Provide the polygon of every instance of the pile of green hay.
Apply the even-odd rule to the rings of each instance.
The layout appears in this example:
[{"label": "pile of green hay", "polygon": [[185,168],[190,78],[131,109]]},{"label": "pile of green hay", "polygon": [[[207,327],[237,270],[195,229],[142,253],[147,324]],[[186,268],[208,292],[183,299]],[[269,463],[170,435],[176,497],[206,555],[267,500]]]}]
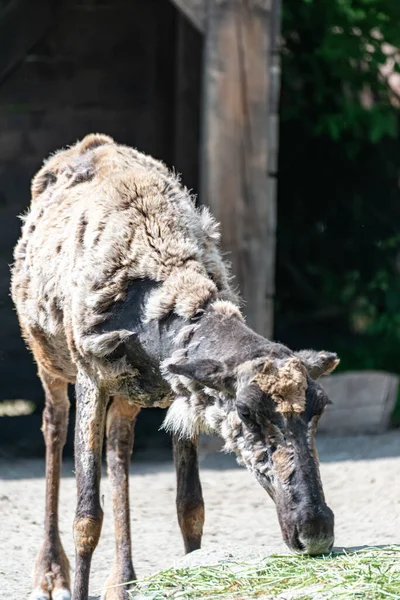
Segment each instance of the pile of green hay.
[{"label": "pile of green hay", "polygon": [[135,587],[130,593],[133,600],[192,600],[203,599],[236,600],[253,599],[266,600],[279,598],[283,600],[336,599],[386,600],[392,598],[400,599],[400,545],[378,548],[368,548],[353,552],[334,553],[324,557],[312,557],[292,555],[273,555],[255,564],[234,563],[220,564],[216,566],[166,570],[136,583]]}]

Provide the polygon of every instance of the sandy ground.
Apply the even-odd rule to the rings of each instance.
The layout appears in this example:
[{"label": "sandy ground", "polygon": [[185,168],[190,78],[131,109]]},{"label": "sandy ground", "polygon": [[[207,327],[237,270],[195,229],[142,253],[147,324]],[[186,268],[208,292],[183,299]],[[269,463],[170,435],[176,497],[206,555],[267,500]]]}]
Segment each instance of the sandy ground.
[{"label": "sandy ground", "polygon": [[[379,436],[351,438],[319,438],[318,443],[322,475],[326,497],[336,516],[336,546],[375,545],[400,542],[400,430]],[[203,458],[201,463],[202,479],[206,508],[206,522],[203,544],[204,549],[240,544],[266,546],[279,550],[284,550],[273,504],[249,473],[236,466],[232,456],[210,455]],[[0,466],[0,600],[24,600],[29,595],[31,571],[34,557],[41,543],[44,506],[44,462],[35,460],[2,461]],[[171,463],[166,461],[153,462],[145,461],[140,457],[133,458],[131,469],[131,497],[134,564],[139,577],[172,565],[182,554],[182,544],[175,516],[174,495],[174,473]],[[105,515],[102,537],[94,556],[91,580],[91,598],[96,598],[111,566],[114,555],[110,489],[105,476],[102,485]],[[75,502],[75,483],[72,462],[64,464],[61,488],[60,528],[64,546],[73,567],[73,553],[72,524]]]}]

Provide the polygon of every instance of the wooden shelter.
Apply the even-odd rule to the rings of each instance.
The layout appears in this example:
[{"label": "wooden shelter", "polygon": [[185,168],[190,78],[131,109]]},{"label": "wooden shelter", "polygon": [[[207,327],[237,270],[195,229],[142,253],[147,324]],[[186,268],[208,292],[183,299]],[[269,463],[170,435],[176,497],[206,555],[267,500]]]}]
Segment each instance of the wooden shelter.
[{"label": "wooden shelter", "polygon": [[96,0],[0,0],[0,231],[0,369],[4,398],[23,397],[34,400],[41,396],[31,359],[24,348],[9,297],[9,265],[12,260],[12,249],[19,234],[17,215],[24,211],[29,201],[29,181],[45,156],[57,148],[70,144],[90,131],[102,131],[161,159],[182,173],[184,182],[198,194],[200,202],[208,205],[221,223],[223,244],[244,300],[248,323],[262,334],[272,336],[274,283],[279,66],[277,47],[279,32],[279,0]]},{"label": "wooden shelter", "polygon": [[[203,89],[200,200],[209,206],[221,224],[224,251],[228,251],[235,277],[244,299],[248,323],[260,333],[271,337],[273,330],[273,315],[276,209],[276,187],[278,140],[278,109],[280,74],[278,46],[280,18],[280,0],[173,0],[175,4],[205,37],[205,47],[203,63]],[[183,62],[190,49],[183,35],[177,58]],[[186,115],[178,112],[178,121]],[[181,76],[185,78],[186,74],[182,68]]]}]

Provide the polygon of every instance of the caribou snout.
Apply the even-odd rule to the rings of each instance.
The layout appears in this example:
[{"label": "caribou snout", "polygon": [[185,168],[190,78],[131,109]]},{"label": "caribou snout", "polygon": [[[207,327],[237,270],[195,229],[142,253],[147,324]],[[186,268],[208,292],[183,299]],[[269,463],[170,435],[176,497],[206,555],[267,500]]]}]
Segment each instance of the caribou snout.
[{"label": "caribou snout", "polygon": [[332,510],[326,505],[315,513],[307,511],[302,512],[301,509],[294,513],[290,522],[282,523],[281,521],[282,532],[286,543],[291,550],[298,553],[310,555],[319,555],[328,553],[332,551],[334,540],[334,516]]}]

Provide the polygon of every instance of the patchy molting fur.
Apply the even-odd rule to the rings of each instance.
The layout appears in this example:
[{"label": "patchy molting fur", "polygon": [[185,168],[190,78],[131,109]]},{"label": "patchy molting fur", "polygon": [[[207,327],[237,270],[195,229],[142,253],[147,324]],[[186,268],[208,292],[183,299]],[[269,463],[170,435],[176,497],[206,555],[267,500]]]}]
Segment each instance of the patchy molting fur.
[{"label": "patchy molting fur", "polygon": [[292,448],[279,445],[273,455],[272,459],[275,470],[281,482],[285,483],[289,480],[294,470],[294,454]]},{"label": "patchy molting fur", "polygon": [[[235,389],[228,392],[225,386],[209,388],[186,376],[169,371],[169,365],[175,366],[184,363],[187,359],[187,349],[200,324],[194,324],[185,328],[177,339],[178,349],[162,364],[162,370],[176,397],[166,416],[163,427],[170,432],[183,438],[194,439],[202,432],[215,433],[225,440],[224,451],[236,453],[238,463],[244,465],[257,476],[267,476],[272,483],[276,477],[284,485],[288,482],[294,468],[294,453],[290,443],[278,444],[277,431],[273,429],[264,436],[256,435],[249,428],[245,427],[237,411],[237,397],[253,384],[274,401],[276,413],[280,413],[285,420],[298,417],[306,408],[306,391],[310,380],[307,376],[307,368],[298,356],[294,355],[276,359],[265,356],[243,362],[234,368]],[[314,437],[318,417],[312,417],[307,438],[309,447],[318,462],[315,450]],[[269,446],[277,444],[272,463],[268,456]],[[328,353],[323,358],[332,362],[332,355]],[[315,361],[315,356],[310,352],[307,356]],[[319,375],[326,366],[320,366]]]},{"label": "patchy molting fur", "polygon": [[269,395],[276,403],[278,411],[285,414],[300,413],[304,411],[305,407],[307,385],[307,371],[299,358],[294,357],[286,360],[280,365],[271,360],[266,360],[261,370],[255,375],[254,380],[258,385],[262,391]]},{"label": "patchy molting fur", "polygon": [[[163,428],[167,431],[182,438],[195,439],[202,433],[213,433],[219,435],[225,442],[223,450],[227,453],[235,453],[239,464],[247,467],[251,472],[266,475],[270,468],[264,459],[267,452],[267,446],[257,438],[243,424],[237,412],[235,396],[229,396],[227,392],[204,386],[184,376],[171,373],[167,368],[170,363],[176,364],[185,359],[186,350],[181,348],[175,351],[161,366],[164,376],[168,381],[176,397],[169,409],[163,423]],[[186,344],[199,325],[193,325],[185,328],[184,337]]]},{"label": "patchy molting fur", "polygon": [[145,308],[144,321],[159,320],[172,312],[188,320],[200,313],[205,304],[216,301],[218,310],[240,314],[237,297],[230,287],[230,277],[218,247],[219,235],[218,225],[206,208],[196,209],[194,200],[175,174],[168,171],[164,164],[131,148],[116,144],[110,137],[99,134],[91,134],[70,148],[56,153],[47,160],[32,181],[32,202],[28,213],[23,218],[22,235],[15,249],[12,276],[12,294],[25,338],[36,357],[46,355],[46,369],[73,383],[80,366],[86,370],[95,368],[102,379],[129,375],[130,367],[125,361],[108,361],[107,356],[131,334],[127,331],[100,332],[101,327],[107,320],[114,303],[125,299],[129,282],[139,278],[148,278],[161,284],[151,294]]},{"label": "patchy molting fur", "polygon": [[267,451],[267,446],[257,439],[248,429],[244,427],[238,415],[234,398],[229,396],[224,392],[218,392],[213,389],[201,386],[185,377],[168,373],[164,365],[164,372],[177,396],[168,411],[162,427],[169,432],[183,438],[194,439],[201,433],[213,433],[219,435],[225,442],[223,450],[227,453],[234,453],[239,464],[246,467],[253,473],[265,474],[269,467],[264,459]]},{"label": "patchy molting fur", "polygon": [[[151,292],[144,310],[143,321],[160,320],[172,312],[188,321],[200,317],[207,304],[223,316],[243,319],[237,299],[230,286],[229,274],[218,247],[219,235],[218,225],[207,209],[197,210],[193,199],[176,176],[160,162],[133,149],[116,144],[108,135],[92,134],[68,149],[59,152],[49,158],[32,181],[32,202],[29,213],[25,216],[22,236],[16,247],[12,279],[12,293],[24,334],[36,358],[45,358],[47,370],[73,382],[80,366],[105,380],[128,380],[139,376],[138,370],[124,358],[107,360],[115,349],[133,334],[126,329],[103,333],[100,328],[108,320],[113,304],[125,300],[129,281],[146,277],[161,284]],[[253,471],[266,449],[252,447],[253,441],[243,427],[235,409],[234,399],[181,376],[173,376],[164,369],[164,374],[176,396],[165,421],[166,428],[182,436],[195,437],[201,430],[212,430],[223,436],[226,450],[235,452]],[[304,410],[307,381],[300,358],[291,358],[280,364],[265,357],[254,377],[254,382],[276,402],[277,410],[285,414],[295,414]],[[169,359],[178,363],[196,328],[195,322],[181,330],[176,340],[176,351]],[[145,391],[135,389],[136,399],[145,407],[149,401]],[[162,407],[170,404],[173,396],[169,395],[160,400]]]},{"label": "patchy molting fur", "polygon": [[[224,438],[226,451],[236,453],[239,462],[250,470],[272,497],[276,477],[284,486],[291,476],[292,465],[290,443],[281,448],[274,438],[286,439],[264,420],[257,431],[238,408],[237,401],[242,389],[258,388],[262,400],[266,392],[275,403],[280,422],[304,409],[305,401],[303,360],[282,345],[274,344],[246,328],[218,246],[219,228],[207,209],[199,210],[177,176],[156,160],[116,143],[107,136],[95,134],[50,158],[32,181],[32,200],[14,256],[12,293],[23,333],[37,361],[45,387],[44,372],[63,383],[76,381],[77,409],[75,442],[78,501],[74,528],[77,552],[74,597],[87,598],[91,555],[99,540],[102,518],[99,484],[102,441],[109,396],[132,400],[136,414],[140,407],[171,404],[164,426],[173,432],[178,482],[186,478],[178,494],[178,516],[187,549],[199,548],[204,514],[197,469],[196,439],[200,431],[211,430]],[[68,563],[60,564],[60,547],[51,542],[58,537],[57,521],[53,522],[44,539],[52,569],[60,569],[62,586],[69,584]],[[324,363],[331,363],[335,355],[304,351],[304,362],[312,363],[316,373],[324,371]],[[120,575],[112,575],[110,584],[132,580],[133,570],[129,551],[124,562],[119,561]],[[47,477],[47,506],[57,505],[58,477]],[[205,368],[197,377],[190,377],[190,368],[183,364],[195,355]],[[40,553],[35,578],[42,585],[49,566]],[[126,531],[125,542],[130,546],[128,510],[116,526]],[[130,445],[120,444],[127,478]],[[128,498],[120,480],[114,491],[128,507]],[[288,532],[292,523],[285,523],[282,529],[289,545],[293,544]],[[174,365],[164,362],[161,376],[160,363],[166,356]],[[291,505],[281,517],[294,514]],[[327,541],[319,542],[318,549],[327,548]],[[308,432],[312,444],[313,422]],[[303,451],[305,461],[312,454]],[[50,590],[55,599],[58,590]]]}]

